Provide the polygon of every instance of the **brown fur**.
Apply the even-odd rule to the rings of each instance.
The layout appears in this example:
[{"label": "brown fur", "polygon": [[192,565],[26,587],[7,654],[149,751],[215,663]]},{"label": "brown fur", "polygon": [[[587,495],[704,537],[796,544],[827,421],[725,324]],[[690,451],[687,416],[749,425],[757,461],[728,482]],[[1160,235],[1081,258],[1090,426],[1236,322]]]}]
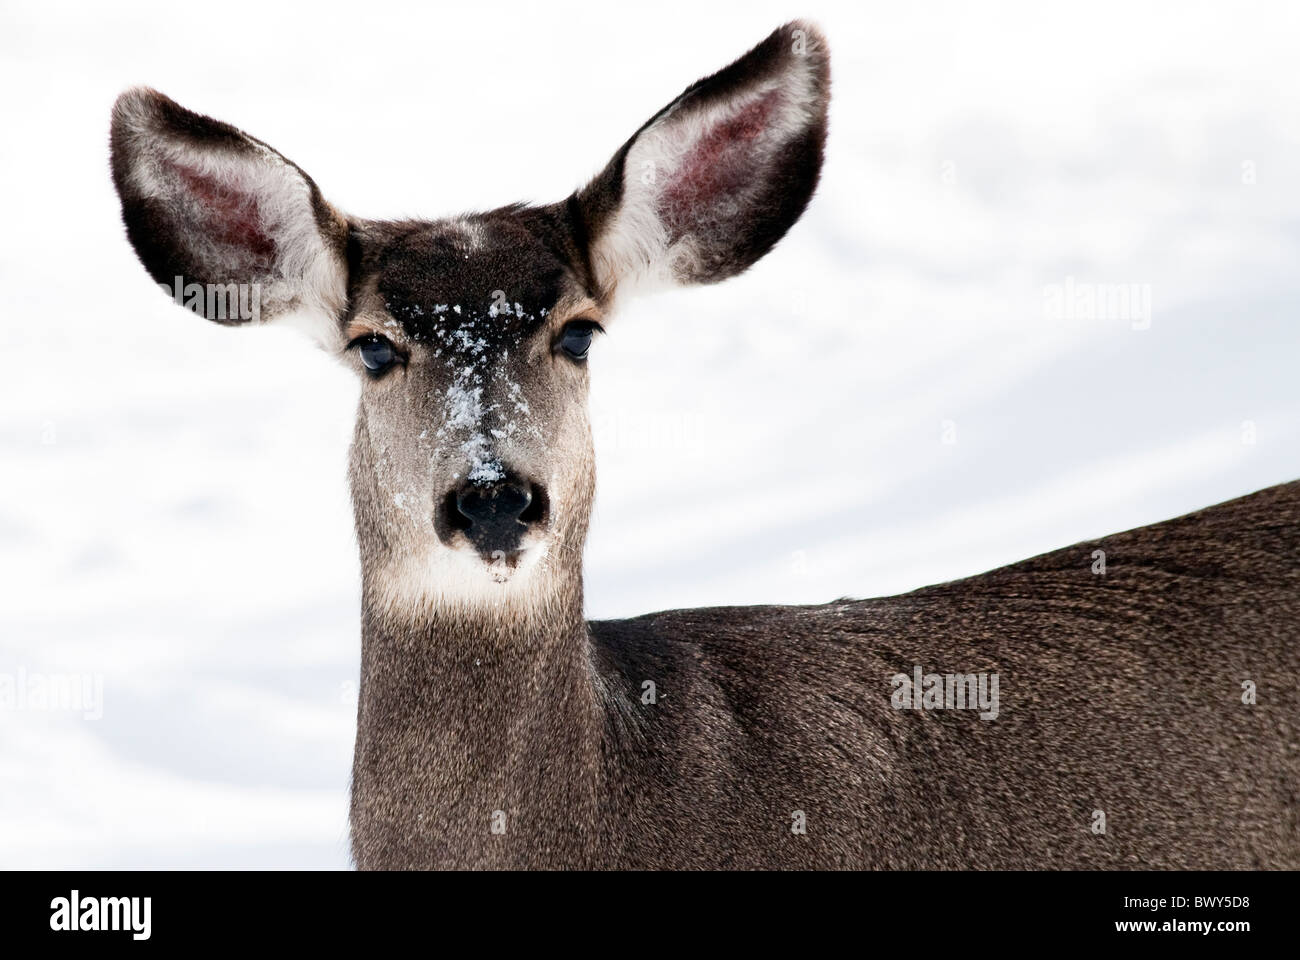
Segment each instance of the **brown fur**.
[{"label": "brown fur", "polygon": [[[563,202],[432,221],[339,221],[308,177],[257,140],[145,90],[124,94],[113,117],[113,169],[128,235],[153,276],[279,283],[278,311],[297,304],[324,314],[317,338],[357,372],[362,384],[350,469],[364,602],[360,700],[352,790],[352,852],[360,868],[1299,867],[1296,624],[1300,622],[1300,483],[1286,484],[1209,510],[898,597],[812,606],[680,610],[609,623],[584,621],[581,558],[595,487],[585,364],[560,350],[565,322],[612,315],[616,297],[645,277],[680,283],[715,282],[743,271],[772,247],[800,216],[817,184],[826,134],[830,55],[816,28],[796,22],[781,28],[735,64],[693,85],[641,128],[592,182]],[[544,510],[526,520],[535,543],[513,552],[488,574],[486,540],[471,542],[455,512],[479,443]],[[891,677],[917,668],[934,673],[997,673],[1001,702],[996,720],[965,710],[905,711],[891,703]],[[371,331],[391,339],[402,362],[371,374],[346,342]],[[1107,551],[1108,572],[1092,573],[1092,549]],[[666,179],[639,181],[633,157]],[[1258,704],[1242,703],[1241,682],[1257,684]],[[1106,833],[1093,833],[1094,810],[1106,813]]]},{"label": "brown fur", "polygon": [[[355,858],[360,867],[699,868],[1084,868],[1227,869],[1300,867],[1300,712],[1295,701],[1300,645],[1289,625],[1300,619],[1300,481],[1169,521],[1067,548],[985,574],[896,597],[801,607],[746,607],[670,611],[629,620],[581,623],[578,590],[569,589],[543,617],[441,617],[419,627],[367,616],[362,709],[353,786]],[[891,707],[889,677],[916,664],[941,672],[996,671],[1002,678],[1001,714],[989,722],[968,711],[902,712]],[[1257,683],[1258,704],[1243,705],[1241,681]],[[507,813],[505,835],[489,833],[493,810]],[[1097,547],[1109,557],[1105,576],[1091,572]],[[658,704],[640,702],[645,680],[657,684]],[[807,814],[806,836],[790,830],[796,809]],[[1106,813],[1107,833],[1092,833],[1093,810]]]}]

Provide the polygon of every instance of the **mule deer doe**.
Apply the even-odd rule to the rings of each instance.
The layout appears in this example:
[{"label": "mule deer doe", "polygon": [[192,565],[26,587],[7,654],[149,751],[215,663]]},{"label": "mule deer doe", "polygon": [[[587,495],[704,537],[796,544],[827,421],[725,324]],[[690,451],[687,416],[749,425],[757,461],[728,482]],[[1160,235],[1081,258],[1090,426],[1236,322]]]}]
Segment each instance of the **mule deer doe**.
[{"label": "mule deer doe", "polygon": [[[708,284],[739,274],[770,250],[804,211],[820,175],[829,93],[828,47],[811,24],[786,24],[730,67],[693,85],[645,124],[592,182],[562,202],[427,221],[378,222],[342,215],[301,169],[260,141],[143,88],[122,94],[112,116],[112,167],[129,239],[156,281],[259,285],[261,318],[309,316],[315,338],[357,372],[362,386],[349,467],[363,575],[361,684],[351,803],[353,856],[359,868],[1014,867],[1300,867],[1297,815],[1297,626],[1300,622],[1300,482],[1283,485],[1187,516],[898,597],[821,605],[678,610],[610,623],[584,620],[581,557],[595,485],[587,407],[587,348],[625,296],[649,283]],[[981,699],[982,712],[924,708],[961,706],[962,694]],[[1109,570],[1094,574],[1093,549],[1104,549]],[[957,682],[931,679],[930,671],[961,671]]]}]

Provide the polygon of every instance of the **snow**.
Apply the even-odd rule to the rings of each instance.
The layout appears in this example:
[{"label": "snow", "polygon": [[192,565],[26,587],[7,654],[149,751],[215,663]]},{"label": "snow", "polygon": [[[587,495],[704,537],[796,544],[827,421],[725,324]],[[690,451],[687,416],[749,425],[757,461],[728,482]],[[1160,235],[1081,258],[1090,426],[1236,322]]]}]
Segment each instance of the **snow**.
[{"label": "snow", "polygon": [[[527,404],[518,399],[521,393],[521,386],[510,378],[503,362],[490,363],[486,354],[487,340],[474,329],[487,320],[467,319],[454,328],[441,323],[434,328],[435,336],[448,347],[451,354],[442,361],[453,374],[453,383],[446,389],[441,423],[435,435],[440,439],[464,438],[456,445],[461,457],[470,463],[465,477],[474,484],[488,484],[505,479],[507,473],[492,441],[512,437],[520,422],[508,416],[501,403],[484,403],[485,377],[503,383],[513,410],[528,418]],[[540,427],[529,419],[524,420],[529,431],[540,434]],[[493,306],[488,309],[488,320],[498,317],[498,310]],[[504,361],[508,353],[503,349],[495,360]],[[444,312],[435,307],[436,315]],[[434,355],[441,357],[440,349]],[[504,312],[510,313],[508,304]]]},{"label": "snow", "polygon": [[[259,28],[215,31],[205,14],[158,2],[66,9],[13,0],[0,15],[0,96],[7,124],[0,179],[10,226],[0,243],[0,584],[0,675],[102,691],[101,710],[0,704],[0,866],[264,865],[344,866],[358,658],[358,574],[345,464],[358,390],[354,377],[290,329],[234,330],[200,322],[163,297],[125,244],[106,164],[109,106],[123,87],[148,82],[186,105],[238,124],[299,162],[341,208],[372,216],[439,215],[566,195],[686,83],[723,65],[793,14],[819,19],[832,41],[835,98],[824,183],[807,216],[767,259],[738,280],[628,304],[590,354],[599,493],[587,555],[589,613],[609,617],[698,604],[815,601],[898,592],[1187,511],[1300,476],[1299,295],[1300,126],[1292,45],[1298,15],[1280,4],[1012,3],[984,6],[806,3],[488,6],[317,5],[227,4],[222,22]],[[1105,285],[1132,285],[1151,322],[1099,305]],[[351,63],[347,76],[323,82],[325,60]]]}]

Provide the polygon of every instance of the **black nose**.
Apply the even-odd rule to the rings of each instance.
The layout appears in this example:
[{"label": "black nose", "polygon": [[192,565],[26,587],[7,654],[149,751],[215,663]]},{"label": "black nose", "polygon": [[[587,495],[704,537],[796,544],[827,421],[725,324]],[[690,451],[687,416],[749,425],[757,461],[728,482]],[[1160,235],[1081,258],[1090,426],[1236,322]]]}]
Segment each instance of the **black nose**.
[{"label": "black nose", "polygon": [[473,525],[490,526],[496,524],[512,525],[531,505],[532,493],[523,484],[511,481],[502,481],[486,485],[468,484],[457,490],[456,506],[459,513]]},{"label": "black nose", "polygon": [[517,478],[508,478],[488,484],[465,483],[450,494],[446,508],[448,526],[463,531],[483,555],[491,557],[497,550],[509,554],[517,550],[529,525],[545,520],[546,497],[540,487]]}]

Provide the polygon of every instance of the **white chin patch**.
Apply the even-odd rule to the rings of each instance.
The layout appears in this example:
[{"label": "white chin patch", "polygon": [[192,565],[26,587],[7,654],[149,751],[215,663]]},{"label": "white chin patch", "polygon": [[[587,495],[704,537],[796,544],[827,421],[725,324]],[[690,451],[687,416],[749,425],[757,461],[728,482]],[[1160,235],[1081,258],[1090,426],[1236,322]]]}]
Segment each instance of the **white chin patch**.
[{"label": "white chin patch", "polygon": [[455,553],[463,555],[471,567],[483,568],[494,583],[505,584],[519,576],[526,577],[536,565],[540,554],[545,551],[545,543],[522,547],[520,550],[508,553],[500,550],[494,551],[490,559],[486,559],[476,550],[471,547],[458,546],[453,548]]},{"label": "white chin patch", "polygon": [[540,584],[545,578],[538,574],[549,554],[549,540],[526,538],[519,551],[508,555],[503,552],[486,560],[461,536],[454,547],[436,541],[425,552],[390,563],[370,585],[379,591],[388,608],[395,611],[460,607],[499,606],[527,600],[540,591]]}]

